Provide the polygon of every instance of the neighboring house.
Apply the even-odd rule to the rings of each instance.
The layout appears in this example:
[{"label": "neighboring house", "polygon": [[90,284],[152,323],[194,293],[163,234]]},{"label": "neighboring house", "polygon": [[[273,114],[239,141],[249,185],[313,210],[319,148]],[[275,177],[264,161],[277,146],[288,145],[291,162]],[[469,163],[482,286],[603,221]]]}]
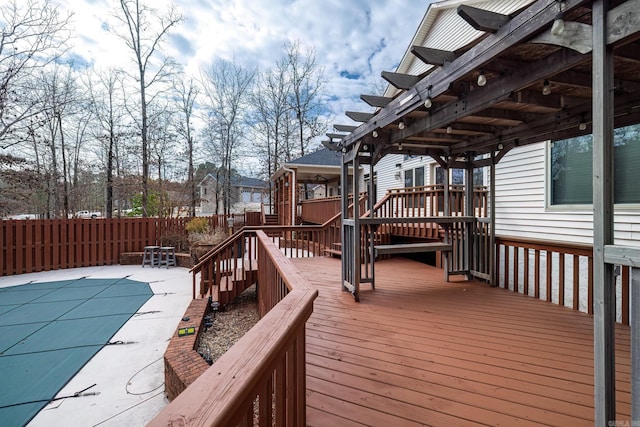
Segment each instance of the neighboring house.
[{"label": "neighboring house", "polygon": [[[298,204],[303,200],[321,197],[339,196],[342,190],[340,182],[341,168],[341,154],[324,148],[318,150],[284,164],[272,175],[271,180],[274,185],[274,195],[273,204],[280,224],[292,224],[292,217],[299,216]],[[364,175],[359,171],[361,189],[364,182]],[[353,187],[349,178],[349,188]],[[353,176],[352,170],[349,176]]]},{"label": "neighboring house", "polygon": [[[268,203],[268,187],[267,182],[254,178],[235,175],[237,176],[232,177],[230,202],[231,202],[230,212],[242,211],[245,209],[259,209],[261,203]],[[218,214],[223,213],[224,206],[223,199],[223,179],[217,180],[214,174],[207,174],[198,185],[200,196],[200,213],[203,215]],[[218,199],[218,212],[216,212],[216,196]]]}]

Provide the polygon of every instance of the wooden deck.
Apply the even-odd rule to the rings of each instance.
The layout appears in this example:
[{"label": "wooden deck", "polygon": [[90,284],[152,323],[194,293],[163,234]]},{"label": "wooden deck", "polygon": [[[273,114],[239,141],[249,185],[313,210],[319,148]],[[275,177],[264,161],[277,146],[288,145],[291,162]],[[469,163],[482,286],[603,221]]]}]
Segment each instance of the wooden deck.
[{"label": "wooden deck", "polygon": [[[340,289],[340,260],[318,257],[292,260],[320,291],[307,326],[307,419],[310,426],[342,426],[371,425],[380,426],[457,425],[526,426],[555,425],[570,426],[593,425],[593,361],[592,318],[584,314],[477,282],[458,279],[446,284],[439,269],[401,258],[378,262],[376,266],[376,291],[362,285],[360,304]],[[630,348],[629,327],[617,325],[616,333],[617,359],[617,408],[619,421],[630,419]]]}]

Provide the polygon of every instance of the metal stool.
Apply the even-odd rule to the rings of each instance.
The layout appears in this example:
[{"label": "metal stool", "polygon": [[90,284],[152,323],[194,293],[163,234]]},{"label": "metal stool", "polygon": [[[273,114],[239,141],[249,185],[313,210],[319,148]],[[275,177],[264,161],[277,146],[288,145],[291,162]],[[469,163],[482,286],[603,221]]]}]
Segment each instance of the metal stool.
[{"label": "metal stool", "polygon": [[160,266],[164,265],[168,268],[170,266],[177,266],[176,258],[175,253],[175,247],[159,247],[159,258],[158,265]]},{"label": "metal stool", "polygon": [[159,254],[160,246],[145,246],[144,251],[142,263],[143,269],[145,265],[149,265],[152,267],[159,265],[159,260],[160,252]]}]

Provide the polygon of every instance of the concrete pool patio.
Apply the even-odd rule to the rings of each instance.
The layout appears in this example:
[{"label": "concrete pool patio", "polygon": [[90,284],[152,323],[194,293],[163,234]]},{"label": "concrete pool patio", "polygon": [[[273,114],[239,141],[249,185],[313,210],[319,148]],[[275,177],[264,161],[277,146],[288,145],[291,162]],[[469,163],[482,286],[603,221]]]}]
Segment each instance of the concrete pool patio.
[{"label": "concrete pool patio", "polygon": [[89,278],[123,278],[148,283],[154,294],[114,335],[110,341],[121,341],[127,344],[105,346],[64,386],[56,396],[68,396],[90,387],[87,392],[97,394],[53,401],[42,409],[30,422],[28,426],[121,426],[143,426],[168,403],[164,393],[164,372],[163,355],[171,338],[191,299],[191,275],[186,268],[153,268],[128,265],[95,267],[51,271],[5,277],[0,278],[0,288],[35,283],[77,279],[82,277]]}]

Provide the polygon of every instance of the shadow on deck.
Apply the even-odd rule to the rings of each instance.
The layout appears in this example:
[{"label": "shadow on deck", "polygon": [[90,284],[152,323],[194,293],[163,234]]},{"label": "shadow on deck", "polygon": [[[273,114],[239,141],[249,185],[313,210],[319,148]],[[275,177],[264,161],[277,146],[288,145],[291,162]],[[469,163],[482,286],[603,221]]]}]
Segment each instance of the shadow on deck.
[{"label": "shadow on deck", "polygon": [[[586,314],[473,281],[443,282],[442,270],[401,258],[378,262],[376,266],[376,291],[362,285],[360,303],[355,303],[349,293],[342,292],[340,286],[340,260],[317,257],[292,260],[294,264],[320,291],[307,326],[307,418],[309,426],[350,425],[408,426],[419,425],[532,425],[593,425],[593,319]],[[616,325],[616,368],[618,420],[630,420],[630,344],[629,327]]]}]

